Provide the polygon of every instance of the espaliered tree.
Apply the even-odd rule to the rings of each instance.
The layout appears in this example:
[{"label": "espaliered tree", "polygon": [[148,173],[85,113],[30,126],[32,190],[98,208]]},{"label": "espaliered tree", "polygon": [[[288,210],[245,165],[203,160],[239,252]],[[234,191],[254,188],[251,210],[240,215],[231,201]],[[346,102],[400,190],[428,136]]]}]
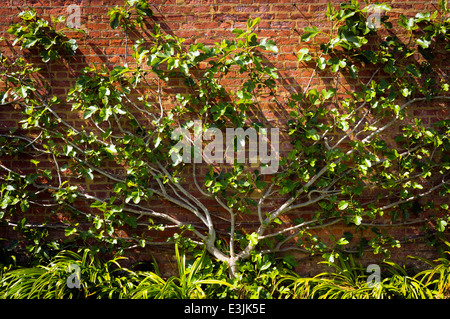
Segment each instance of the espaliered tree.
[{"label": "espaliered tree", "polygon": [[[1,219],[4,226],[13,227],[40,241],[49,228],[63,229],[73,242],[103,243],[115,251],[153,244],[148,231],[180,229],[180,233],[170,239],[200,244],[214,257],[228,264],[231,274],[236,275],[238,262],[253,255],[295,249],[309,253],[321,253],[330,261],[342,252],[372,251],[387,253],[390,247],[399,247],[404,239],[391,236],[389,229],[423,224],[423,237],[432,236],[434,241],[444,234],[449,218],[446,198],[450,191],[450,119],[443,117],[427,124],[414,117],[414,110],[432,105],[446,109],[450,100],[448,93],[449,21],[446,1],[440,1],[438,10],[389,21],[389,5],[383,4],[361,7],[357,0],[337,6],[328,5],[326,13],[329,23],[327,30],[307,26],[300,35],[299,68],[309,69],[311,75],[305,85],[288,93],[280,89],[281,75],[271,62],[279,51],[274,40],[258,38],[258,18],[247,20],[246,29],[233,29],[234,39],[226,39],[209,46],[199,42],[185,46],[184,39],[165,32],[151,20],[152,12],[145,1],[127,0],[124,6],[109,11],[111,29],[122,28],[126,35],[126,53],[123,64],[109,67],[86,67],[65,96],[53,94],[48,66],[56,61],[71,63],[71,55],[76,54],[77,43],[66,36],[67,31],[54,29],[62,19],[48,23],[30,9],[19,13],[21,21],[10,26],[8,32],[14,40],[12,45],[23,50],[23,56],[2,56],[1,106],[21,114],[20,126],[1,134]],[[262,174],[265,164],[256,169],[237,162],[211,161],[197,154],[196,137],[214,129],[225,133],[227,128],[252,128],[261,136],[272,128],[278,129],[283,140],[290,141],[290,149],[280,151],[278,171]],[[41,206],[53,211],[59,218],[40,223],[30,222],[22,215],[29,210]],[[317,236],[317,229],[331,227],[340,223],[349,230],[326,241]],[[84,187],[100,180],[113,186],[103,197],[96,196]],[[245,229],[238,221],[242,215],[255,218],[253,228]],[[283,114],[277,122],[267,114],[271,108],[280,108]],[[183,82],[185,90],[171,94],[173,79]],[[43,62],[36,66],[26,60],[32,54],[41,56]],[[68,107],[81,117],[73,122],[63,110]],[[215,142],[213,155],[220,155],[220,146],[225,142],[208,137]],[[266,136],[271,142],[272,156],[277,153],[272,133]],[[227,86],[229,77],[240,79],[240,85]],[[16,166],[17,159],[30,162],[26,169]],[[186,138],[189,149],[180,150],[180,139]],[[158,201],[180,210],[159,209]],[[237,149],[244,140],[235,139],[229,147]],[[127,237],[117,235],[122,228],[134,234]],[[200,159],[202,163],[183,160],[183,156]],[[171,138],[179,131],[190,133]],[[211,202],[222,209],[219,215]]]}]

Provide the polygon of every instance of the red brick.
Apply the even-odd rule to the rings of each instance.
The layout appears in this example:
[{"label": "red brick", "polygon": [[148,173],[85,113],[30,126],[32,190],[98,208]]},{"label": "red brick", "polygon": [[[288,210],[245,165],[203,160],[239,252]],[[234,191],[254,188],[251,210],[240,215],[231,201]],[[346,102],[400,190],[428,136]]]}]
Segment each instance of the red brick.
[{"label": "red brick", "polygon": [[[188,39],[185,43],[203,42],[209,44],[225,39],[234,39],[230,29],[237,28],[246,29],[246,19],[260,16],[261,20],[256,32],[259,38],[269,38],[275,40],[279,48],[279,54],[265,54],[272,64],[280,69],[281,84],[278,92],[281,102],[283,97],[302,90],[309,81],[312,72],[311,63],[297,63],[296,52],[306,45],[298,43],[302,27],[315,26],[328,33],[328,26],[325,15],[326,1],[312,2],[302,1],[294,5],[291,0],[158,0],[152,2],[155,15],[149,22],[157,21],[165,32]],[[132,44],[128,42],[128,52],[125,51],[125,35],[121,29],[111,30],[106,12],[123,1],[111,0],[54,0],[45,2],[41,0],[12,0],[0,2],[0,32],[9,40],[0,44],[5,55],[25,55],[30,61],[35,62],[47,72],[39,56],[31,56],[26,52],[22,52],[16,48],[15,54],[10,47],[12,36],[4,33],[11,20],[20,21],[17,17],[13,17],[18,11],[16,6],[30,5],[46,18],[50,15],[67,15],[66,6],[73,3],[81,5],[83,28],[88,31],[86,36],[80,33],[72,32],[67,33],[70,38],[76,38],[79,44],[77,55],[68,60],[70,64],[56,62],[49,64],[49,70],[52,76],[52,93],[63,97],[80,74],[82,68],[93,63],[97,66],[104,65],[111,69],[116,63],[122,63],[126,52],[131,63]],[[413,115],[421,118],[425,125],[441,119],[448,118],[448,109],[445,103],[428,103],[415,106],[411,111]],[[411,17],[415,14],[414,10],[435,10],[432,4],[413,0],[392,3],[392,21],[401,13]],[[176,216],[186,222],[197,221],[187,211],[170,205],[170,203],[153,198],[148,202],[148,206]],[[168,110],[176,104],[172,96],[177,93],[190,93],[183,85],[183,79],[172,79],[168,85],[164,85],[164,107]],[[260,104],[266,116],[276,124],[285,120],[278,106],[272,100],[272,96],[265,94],[259,98]],[[104,178],[98,178],[95,183],[80,186],[99,197],[109,197],[113,186]],[[188,189],[213,211],[226,217],[228,213],[213,200],[204,198],[193,183],[193,176],[187,176]],[[86,124],[82,119],[82,112],[70,110],[70,105],[59,105],[58,111],[62,118],[72,125],[79,127]],[[19,110],[4,108],[0,114],[0,125],[1,131],[18,126]],[[227,77],[222,80],[222,84],[227,87],[239,87],[243,76],[234,68]],[[314,78],[311,84],[320,88],[329,87],[334,76],[326,72],[318,72],[323,78]],[[314,214],[313,208],[307,211],[300,210],[283,218],[284,222],[289,223],[300,214],[310,220]],[[239,227],[257,227],[255,216],[238,216]],[[316,233],[328,236],[333,233],[337,238],[346,230],[345,225],[338,225],[333,229]],[[125,168],[112,163],[105,166],[111,173],[126,177]],[[9,159],[11,164],[24,170],[33,169],[28,159],[21,161],[15,159]],[[40,208],[33,208],[27,214],[37,221],[48,212]],[[355,81],[349,80],[341,83],[342,87],[351,90],[360,89]],[[162,242],[176,230],[168,230],[162,233],[151,234]],[[290,142],[283,139],[280,150],[284,154],[293,148]],[[196,167],[199,182],[208,170],[206,166]],[[361,68],[360,75],[367,80],[372,75],[373,70]],[[147,31],[130,34],[129,39],[135,40],[148,35]],[[66,176],[71,183],[79,184],[80,180],[72,172]],[[284,202],[284,197],[268,201],[273,208]],[[317,269],[315,262],[302,263],[303,271],[310,271],[306,267]],[[415,234],[416,229],[398,230],[397,235]],[[400,127],[394,126],[385,131],[393,136],[399,132]],[[154,94],[148,87],[138,88],[139,93]],[[54,165],[49,161],[43,162],[41,166],[54,170]],[[217,222],[226,232],[228,225],[217,218]],[[408,251],[421,250],[426,251],[424,247],[411,246]],[[83,201],[76,201],[77,206],[89,209]],[[445,59],[445,50],[438,54],[438,59]],[[342,0],[332,0],[337,8]],[[368,198],[376,195],[367,193]],[[263,177],[269,182],[270,176]],[[376,44],[377,39],[370,39]],[[201,68],[208,68],[207,64]],[[338,132],[333,135],[337,138]],[[416,59],[421,57],[410,57]]]}]

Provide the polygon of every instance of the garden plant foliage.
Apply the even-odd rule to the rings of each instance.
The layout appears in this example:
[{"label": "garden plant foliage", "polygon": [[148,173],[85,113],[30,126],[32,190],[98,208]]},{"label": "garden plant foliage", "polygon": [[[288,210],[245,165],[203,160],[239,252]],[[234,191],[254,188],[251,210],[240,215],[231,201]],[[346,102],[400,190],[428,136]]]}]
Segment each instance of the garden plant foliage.
[{"label": "garden plant foliage", "polygon": [[[204,45],[200,40],[186,46],[185,40],[165,31],[152,20],[153,12],[145,1],[127,0],[123,6],[109,10],[110,28],[124,31],[127,50],[122,64],[109,67],[93,65],[85,67],[65,96],[53,94],[49,65],[64,62],[70,67],[79,45],[67,35],[84,31],[60,27],[65,19],[42,20],[31,7],[19,13],[20,21],[9,27],[9,43],[24,55],[1,55],[0,105],[21,114],[20,125],[0,134],[1,176],[1,226],[12,228],[22,235],[8,245],[9,254],[26,248],[31,268],[6,269],[1,284],[3,297],[117,297],[138,298],[267,297],[317,297],[338,298],[367,297],[388,298],[399,295],[412,298],[444,296],[445,287],[438,284],[436,276],[447,277],[444,258],[433,271],[409,277],[401,269],[386,262],[411,290],[403,291],[395,276],[385,280],[380,291],[368,290],[357,266],[309,279],[299,278],[287,271],[298,263],[292,255],[284,255],[282,266],[276,265],[271,254],[295,250],[308,254],[321,254],[329,264],[349,263],[346,254],[368,251],[388,257],[390,248],[399,247],[409,239],[397,238],[388,232],[393,228],[423,225],[421,237],[443,252],[449,215],[445,199],[450,191],[450,118],[424,123],[413,115],[416,108],[432,105],[445,108],[449,101],[448,64],[450,20],[446,1],[441,0],[435,12],[419,12],[412,18],[400,14],[396,21],[389,21],[389,4],[370,5],[383,14],[378,25],[369,22],[369,7],[356,2],[327,6],[328,28],[306,27],[299,37],[301,48],[296,52],[299,68],[311,70],[307,84],[293,92],[280,89],[280,71],[271,63],[279,52],[275,41],[258,37],[259,18],[247,20],[246,28],[232,30],[233,39],[218,40],[214,45]],[[177,128],[191,130],[200,120],[201,130],[235,128],[262,130],[277,127],[292,147],[281,157],[278,171],[268,176],[241,163],[187,163],[175,156],[177,141],[171,138]],[[180,276],[163,279],[158,272],[139,273],[120,267],[114,258],[102,269],[91,252],[72,253],[63,249],[89,246],[94,250],[122,255],[126,249],[162,244],[152,241],[152,234],[175,229],[168,243],[175,243]],[[81,290],[73,291],[64,286],[66,259],[84,266],[85,273],[93,272]],[[52,210],[53,218],[41,223],[31,222],[23,215],[38,206]],[[96,196],[84,187],[105,179],[112,187],[105,197]],[[341,224],[349,231],[323,240],[316,231]],[[199,256],[188,268],[182,251],[194,249]],[[268,106],[284,110],[278,122],[265,114]],[[242,216],[254,216],[255,226],[247,229],[238,222]],[[184,93],[171,94],[173,80],[186,86]],[[31,163],[25,170],[10,164],[18,159]],[[242,81],[236,86],[227,86],[227,79],[234,76]],[[67,119],[65,109],[81,116],[75,121]],[[155,202],[166,203],[178,209],[159,209]],[[63,232],[66,238],[52,239],[50,232]],[[218,216],[207,201],[221,208],[222,216]],[[188,222],[175,212],[181,210],[189,215]],[[39,55],[40,63],[26,60]],[[128,236],[117,235],[126,228]],[[206,175],[197,173],[207,167]],[[281,203],[273,208],[273,199]]]},{"label": "garden plant foliage", "polygon": [[[240,298],[261,299],[383,299],[434,299],[447,298],[450,285],[450,267],[448,258],[440,258],[434,262],[424,259],[420,261],[429,264],[429,269],[420,272],[405,268],[392,262],[386,262],[382,264],[383,275],[378,285],[368,288],[368,275],[364,267],[354,261],[352,257],[345,258],[340,255],[338,263],[329,263],[334,271],[325,272],[310,278],[301,277],[273,259],[256,255],[250,260],[241,264],[239,268],[241,274],[236,278],[229,278],[226,270],[223,265],[210,259],[204,250],[195,254],[195,260],[187,260],[183,251],[176,244],[176,255],[179,274],[166,278],[161,275],[155,263],[154,271],[138,271],[121,267],[117,258],[107,261],[88,249],[84,249],[77,253],[70,251],[62,251],[52,259],[48,264],[30,268],[9,269],[4,273],[0,282],[0,299],[70,299],[74,298],[117,299],[209,299],[221,298],[234,299]],[[67,288],[67,268],[76,264],[80,270],[80,288]]]}]

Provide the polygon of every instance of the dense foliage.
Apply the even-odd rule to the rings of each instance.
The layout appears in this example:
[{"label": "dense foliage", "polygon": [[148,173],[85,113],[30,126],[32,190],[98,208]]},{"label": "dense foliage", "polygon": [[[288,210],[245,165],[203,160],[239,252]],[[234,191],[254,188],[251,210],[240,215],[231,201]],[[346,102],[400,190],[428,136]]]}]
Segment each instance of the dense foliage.
[{"label": "dense foliage", "polygon": [[[20,278],[16,287],[9,285],[6,294],[53,297],[69,294],[61,284],[58,272],[64,271],[65,257],[93,265],[85,258],[68,252],[51,257],[64,247],[88,246],[119,254],[131,247],[153,245],[151,234],[161,230],[176,230],[170,241],[182,246],[203,246],[205,253],[186,275],[185,262],[180,262],[180,277],[164,280],[156,273],[139,274],[124,269],[128,283],[124,284],[121,276],[113,276],[109,266],[96,274],[91,287],[83,287],[84,296],[100,293],[116,297],[206,296],[201,284],[214,283],[210,274],[191,278],[209,255],[225,263],[219,270],[232,273],[228,285],[237,285],[233,280],[244,282],[254,266],[269,263],[269,254],[293,249],[310,254],[322,253],[328,262],[337,261],[343,253],[361,253],[366,250],[388,255],[390,247],[400,247],[405,239],[392,236],[388,229],[416,224],[424,224],[422,236],[437,246],[442,243],[449,219],[448,206],[443,199],[450,193],[450,119],[437,119],[432,123],[424,123],[413,115],[414,107],[449,103],[448,84],[449,19],[446,1],[440,1],[438,11],[418,13],[413,17],[399,16],[398,22],[390,22],[388,14],[381,17],[379,26],[369,22],[369,6],[363,7],[356,1],[327,8],[328,28],[321,30],[314,26],[306,27],[300,37],[299,67],[312,71],[307,84],[288,93],[279,88],[280,72],[270,62],[279,51],[274,41],[257,37],[259,18],[247,20],[246,29],[233,29],[233,37],[208,46],[200,42],[184,45],[185,40],[163,31],[157,23],[151,23],[152,10],[145,1],[127,0],[125,5],[109,11],[111,29],[122,28],[125,35],[126,53],[121,66],[87,66],[65,96],[54,94],[48,66],[58,60],[69,64],[77,49],[76,41],[54,27],[64,19],[42,20],[32,8],[19,13],[21,21],[8,28],[14,46],[24,52],[23,56],[1,55],[2,88],[0,94],[1,105],[21,112],[20,126],[0,134],[2,162],[1,207],[0,217],[3,224],[21,232],[26,240],[11,241],[9,251],[26,246],[34,264],[52,260],[49,265],[9,271],[1,284],[6,285],[14,278]],[[254,128],[260,135],[277,126],[292,147],[281,157],[278,172],[263,175],[264,163],[256,171],[240,163],[186,162],[172,137],[177,129],[193,130],[201,122],[200,130],[235,128]],[[243,289],[256,285],[256,290],[243,291],[244,296],[268,293],[262,286],[280,289],[279,273],[258,275]],[[294,294],[302,295],[305,284],[314,296],[321,294],[323,283],[290,278]],[[34,207],[50,208],[54,214],[46,223],[29,222],[23,215]],[[315,231],[339,223],[350,229],[343,234],[323,239]],[[85,187],[105,180],[113,187],[102,197],[96,196]],[[269,107],[280,107],[285,111],[285,118],[277,122],[265,114]],[[254,216],[257,226],[250,229],[237,225],[242,215]],[[55,281],[53,290],[43,290],[38,281],[27,283],[27,278]],[[63,230],[68,239],[63,241],[46,238],[49,232]],[[175,210],[158,208],[163,201],[188,213],[187,221]],[[170,95],[173,81],[183,84],[185,91]],[[430,273],[425,283],[416,278],[407,279],[425,287],[435,281]],[[371,6],[382,13],[391,9],[385,3]],[[326,283],[350,280],[346,272]],[[33,54],[40,55],[42,63],[32,63],[26,59]],[[12,165],[18,160],[31,163],[24,170]],[[210,207],[211,200],[224,211],[220,217]],[[141,29],[147,30],[150,37],[134,39]],[[289,254],[283,261],[291,267],[297,263]],[[241,79],[238,85],[226,86],[230,77]],[[67,111],[81,115],[78,120],[67,119]],[[200,178],[198,168],[207,165],[209,171]],[[133,230],[130,236],[119,236],[122,229]],[[209,265],[200,272],[220,271]],[[105,281],[116,290],[108,290],[102,285]],[[273,208],[272,199],[284,200]],[[227,228],[217,228],[226,219]],[[380,296],[390,296],[391,292],[380,292]],[[327,78],[326,85],[315,80]],[[427,296],[435,296],[435,292],[423,292]]]},{"label": "dense foliage", "polygon": [[[270,299],[274,298],[289,299],[293,298],[312,299],[425,299],[448,298],[450,286],[450,267],[448,258],[440,258],[434,262],[421,258],[421,262],[429,264],[429,269],[420,272],[400,266],[392,262],[382,263],[383,274],[380,283],[373,287],[367,287],[368,275],[366,269],[352,259],[340,257],[338,263],[327,263],[333,267],[334,271],[325,272],[311,278],[304,278],[278,264],[273,259],[254,255],[253,260],[242,263],[239,268],[240,277],[230,279],[223,265],[212,261],[205,252],[197,252],[195,260],[187,260],[185,254],[176,246],[176,254],[179,274],[165,279],[159,272],[155,264],[155,271],[140,271],[121,267],[116,259],[104,260],[88,249],[82,250],[80,254],[69,251],[62,251],[47,264],[31,268],[17,268],[4,273],[0,282],[0,298],[27,299],[117,298],[136,299],[169,299],[259,298]],[[76,264],[80,270],[80,288],[67,288],[68,268]]]}]

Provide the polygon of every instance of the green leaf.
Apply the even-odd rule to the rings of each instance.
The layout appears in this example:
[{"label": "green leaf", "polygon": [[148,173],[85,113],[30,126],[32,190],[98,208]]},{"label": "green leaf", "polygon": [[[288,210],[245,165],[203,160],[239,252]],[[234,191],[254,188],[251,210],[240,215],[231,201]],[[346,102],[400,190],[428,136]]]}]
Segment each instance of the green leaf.
[{"label": "green leaf", "polygon": [[347,65],[349,72],[353,79],[356,79],[358,76],[358,72],[359,72],[358,68],[354,65],[351,65],[347,64]]},{"label": "green leaf", "polygon": [[232,32],[232,33],[236,35],[237,38],[240,38],[245,32],[244,30],[236,28],[237,29],[233,29]]},{"label": "green leaf", "polygon": [[65,46],[66,50],[70,55],[74,55],[75,54],[77,49],[78,49],[78,44],[77,44],[75,39],[69,39],[66,43],[65,41]]},{"label": "green leaf", "polygon": [[272,221],[275,223],[281,225],[282,223],[282,221],[278,218],[276,218]]},{"label": "green leaf", "polygon": [[321,57],[316,60],[317,65],[321,70],[325,69],[326,65],[326,61],[325,58]]},{"label": "green leaf", "polygon": [[134,216],[128,216],[126,219],[126,223],[132,227],[132,228],[136,228],[137,226],[137,218]]},{"label": "green leaf", "polygon": [[404,97],[408,97],[412,93],[410,89],[406,87],[405,87],[401,89],[401,92]]},{"label": "green leaf", "polygon": [[447,222],[445,220],[441,219],[440,218],[437,222],[436,226],[436,230],[440,232],[444,232],[447,225]]},{"label": "green leaf", "polygon": [[408,19],[402,14],[400,15],[400,19],[398,22],[399,25],[403,27],[407,30],[413,30],[414,28],[415,23],[415,19],[414,18],[410,18]]},{"label": "green leaf", "polygon": [[355,217],[354,215],[352,219],[354,224],[358,226],[360,225],[362,221],[362,217],[357,215]]},{"label": "green leaf", "polygon": [[349,123],[345,120],[341,120],[338,124],[338,125],[345,133],[349,128]]},{"label": "green leaf", "polygon": [[252,234],[247,234],[246,238],[248,239],[252,246],[256,246],[258,243],[259,235],[257,233],[253,232]]},{"label": "green leaf", "polygon": [[335,95],[336,90],[335,89],[325,90],[327,89],[322,89],[321,94],[322,92],[322,98],[325,100],[327,100],[331,98]]},{"label": "green leaf", "polygon": [[18,16],[22,18],[24,20],[31,20],[35,18],[36,16],[36,11],[32,8],[30,8],[30,10],[23,11],[18,14]]},{"label": "green leaf", "polygon": [[338,209],[340,210],[344,210],[349,206],[349,202],[345,201],[346,200],[341,200],[338,204]]},{"label": "green leaf", "polygon": [[117,150],[114,144],[110,144],[110,145],[103,147],[102,149],[109,153],[109,154],[114,155],[117,153]]},{"label": "green leaf", "polygon": [[431,44],[431,40],[430,40],[423,38],[418,38],[416,41],[417,44],[423,49],[427,49],[430,45]]},{"label": "green leaf", "polygon": [[262,49],[276,53],[278,53],[278,49],[275,42],[272,40],[263,39],[260,43],[260,45],[259,45]]},{"label": "green leaf", "polygon": [[283,257],[283,262],[284,262],[289,265],[289,266],[294,267],[298,266],[299,263],[298,262],[294,256],[288,254]]},{"label": "green leaf", "polygon": [[439,0],[438,5],[441,10],[445,12],[449,12],[450,10],[448,8],[448,4],[447,0]]},{"label": "green leaf", "polygon": [[319,94],[318,90],[314,88],[314,89],[309,90],[307,94],[309,99],[312,105],[313,104],[320,104],[319,98]]},{"label": "green leaf", "polygon": [[330,68],[332,72],[336,72],[340,69],[338,68],[344,68],[347,64],[345,59],[341,60],[336,57],[334,57],[330,59],[326,62],[326,64],[331,66],[331,68]]},{"label": "green leaf", "polygon": [[355,35],[354,33],[347,29],[343,31],[341,35],[342,40],[343,40],[352,46],[358,48],[360,48],[362,45],[367,43],[367,39],[366,38]]},{"label": "green leaf", "polygon": [[315,141],[318,141],[320,139],[320,135],[318,134],[317,130],[313,129],[308,129],[310,130],[306,130],[306,137],[311,139]]},{"label": "green leaf", "polygon": [[135,194],[133,191],[132,195],[133,197],[133,201],[136,205],[137,204],[140,202],[141,198],[139,194],[139,193],[136,192]]},{"label": "green leaf", "polygon": [[254,19],[250,18],[247,21],[247,28],[250,29],[251,29],[260,22],[260,17],[258,17]]},{"label": "green leaf", "polygon": [[320,33],[321,33],[318,29],[318,28],[314,26],[312,27],[306,27],[304,28],[305,34],[304,32],[301,36],[301,41],[307,42],[316,36]]},{"label": "green leaf", "polygon": [[406,66],[406,69],[408,72],[416,77],[421,77],[421,74],[417,68],[414,64],[409,64],[411,65]]},{"label": "green leaf", "polygon": [[34,46],[40,39],[34,36],[30,36],[32,37],[25,38],[27,39],[23,42],[22,47],[27,49]]},{"label": "green leaf", "polygon": [[258,189],[265,189],[263,188],[267,187],[267,183],[266,182],[257,180],[256,182],[255,180],[255,184]]},{"label": "green leaf", "polygon": [[96,229],[100,229],[103,226],[104,220],[100,218],[97,216],[96,216],[93,222],[94,225]]},{"label": "green leaf", "polygon": [[327,17],[331,17],[335,15],[336,13],[336,11],[332,3],[329,2],[327,5],[327,9],[326,14]]},{"label": "green leaf", "polygon": [[344,238],[340,238],[337,242],[336,244],[339,245],[345,245],[349,244],[349,242],[346,238],[342,237]]},{"label": "green leaf", "polygon": [[136,5],[135,7],[138,12],[142,15],[142,13],[148,16],[149,17],[153,16],[153,12],[150,8],[150,4],[145,0],[140,0]]},{"label": "green leaf", "polygon": [[66,228],[65,231],[65,236],[69,236],[76,233],[77,230],[76,227],[74,227],[70,226]]},{"label": "green leaf", "polygon": [[110,95],[110,91],[108,87],[101,86],[99,89],[98,97],[101,99],[102,98],[106,95]]},{"label": "green leaf", "polygon": [[110,25],[112,29],[116,29],[118,27],[120,20],[121,17],[119,13],[115,13],[111,15],[110,20]]},{"label": "green leaf", "polygon": [[324,253],[322,256],[326,261],[330,263],[334,263],[335,259],[334,258],[334,254],[332,253]]},{"label": "green leaf", "polygon": [[298,51],[297,60],[300,61],[310,61],[312,59],[311,55],[308,54],[309,50],[308,48],[303,48]]},{"label": "green leaf", "polygon": [[94,114],[98,109],[98,107],[94,105],[90,106],[89,106],[86,111],[85,111],[83,115],[83,119],[87,119],[93,115],[91,114]]},{"label": "green leaf", "polygon": [[69,144],[65,144],[63,147],[63,154],[67,156],[71,156],[73,151],[73,146]]}]

